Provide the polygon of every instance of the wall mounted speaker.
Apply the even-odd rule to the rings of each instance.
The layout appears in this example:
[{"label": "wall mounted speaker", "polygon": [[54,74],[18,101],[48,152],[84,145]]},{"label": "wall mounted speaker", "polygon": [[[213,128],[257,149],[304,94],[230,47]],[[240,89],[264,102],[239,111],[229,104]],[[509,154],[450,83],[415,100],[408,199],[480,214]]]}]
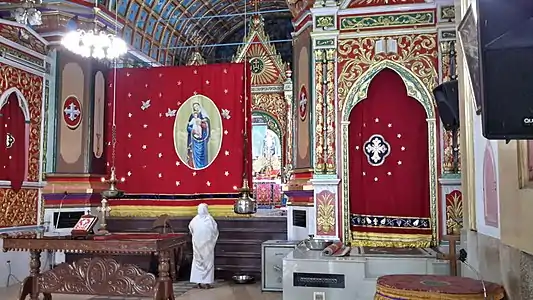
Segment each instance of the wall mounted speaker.
[{"label": "wall mounted speaker", "polygon": [[458,80],[451,80],[440,85],[436,87],[433,91],[436,101],[437,108],[444,127],[447,130],[455,130],[459,128],[459,117],[458,84]]}]

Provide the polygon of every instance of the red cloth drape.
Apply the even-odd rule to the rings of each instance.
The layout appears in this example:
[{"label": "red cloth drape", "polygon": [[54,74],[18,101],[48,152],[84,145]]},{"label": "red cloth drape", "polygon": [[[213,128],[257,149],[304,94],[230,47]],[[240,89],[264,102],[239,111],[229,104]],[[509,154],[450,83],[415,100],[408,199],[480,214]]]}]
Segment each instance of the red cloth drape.
[{"label": "red cloth drape", "polygon": [[[362,232],[400,233],[421,234],[430,233],[429,169],[428,160],[428,134],[425,110],[421,104],[407,95],[404,83],[400,76],[392,70],[386,69],[376,75],[370,85],[367,98],[355,106],[350,116],[349,135],[349,171],[351,223],[352,230]],[[373,156],[376,148],[381,151]]]},{"label": "red cloth drape", "polygon": [[[117,72],[116,96],[116,126],[117,130],[116,163],[117,175],[127,180],[119,187],[129,194],[141,194],[158,195],[236,193],[234,187],[241,187],[244,168],[243,160],[245,115],[247,115],[249,136],[251,127],[250,106],[250,97],[246,109],[244,98],[245,88],[243,79],[245,72],[244,64],[214,64],[202,66],[120,69]],[[106,135],[107,145],[107,160],[111,160],[112,116],[114,85],[110,84],[108,88],[107,130]],[[196,95],[204,95],[212,101],[204,100],[198,108],[198,113],[193,112],[195,100],[189,98]],[[251,163],[251,150],[247,154]],[[247,93],[250,91],[248,79]],[[251,174],[251,164],[247,174]]]},{"label": "red cloth drape", "polygon": [[19,105],[17,96],[15,93],[11,93],[8,97],[7,103],[4,106],[1,111],[2,117],[2,129],[0,133],[4,140],[1,152],[2,162],[4,167],[1,175],[3,179],[11,181],[11,186],[14,191],[18,192],[21,188],[24,180],[26,159],[25,134],[26,125],[23,112]]}]

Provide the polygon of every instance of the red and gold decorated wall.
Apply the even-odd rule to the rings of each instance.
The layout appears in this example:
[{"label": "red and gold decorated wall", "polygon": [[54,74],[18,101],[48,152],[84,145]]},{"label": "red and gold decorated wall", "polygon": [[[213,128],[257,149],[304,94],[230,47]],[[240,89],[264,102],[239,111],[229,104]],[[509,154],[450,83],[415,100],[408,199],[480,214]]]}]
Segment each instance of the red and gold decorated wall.
[{"label": "red and gold decorated wall", "polygon": [[30,115],[28,159],[28,172],[23,187],[20,191],[16,192],[8,188],[0,188],[0,227],[6,227],[30,225],[36,225],[38,222],[37,218],[38,214],[38,188],[29,188],[36,185],[27,182],[36,182],[40,181],[40,153],[41,123],[42,121],[41,112],[43,100],[43,77],[35,75],[21,69],[8,65],[4,63],[0,63],[0,95],[10,88],[16,88],[21,92],[27,102]]},{"label": "red and gold decorated wall", "polygon": [[353,0],[349,3],[348,8],[357,8],[373,6],[392,5],[420,4],[428,2],[425,0]]},{"label": "red and gold decorated wall", "polygon": [[[391,60],[400,64],[408,69],[421,80],[428,90],[432,90],[438,83],[438,55],[437,32],[433,33],[419,33],[372,37],[359,37],[351,39],[344,39],[339,41],[338,50],[339,71],[338,80],[338,93],[339,109],[342,109],[345,99],[356,80],[373,65],[384,60]],[[390,38],[397,40],[398,49],[397,54],[379,54],[375,55],[375,50],[376,40]]]}]

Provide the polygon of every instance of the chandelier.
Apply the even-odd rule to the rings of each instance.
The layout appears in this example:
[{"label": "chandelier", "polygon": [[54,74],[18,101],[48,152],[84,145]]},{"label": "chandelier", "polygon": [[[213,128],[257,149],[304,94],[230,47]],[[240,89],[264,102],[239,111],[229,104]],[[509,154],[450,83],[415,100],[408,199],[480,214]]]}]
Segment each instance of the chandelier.
[{"label": "chandelier", "polygon": [[117,58],[124,54],[129,50],[124,40],[112,34],[109,34],[103,31],[98,31],[97,29],[85,31],[80,29],[69,32],[62,39],[61,44],[70,51],[83,57],[91,57],[97,59],[105,59],[112,60]]}]

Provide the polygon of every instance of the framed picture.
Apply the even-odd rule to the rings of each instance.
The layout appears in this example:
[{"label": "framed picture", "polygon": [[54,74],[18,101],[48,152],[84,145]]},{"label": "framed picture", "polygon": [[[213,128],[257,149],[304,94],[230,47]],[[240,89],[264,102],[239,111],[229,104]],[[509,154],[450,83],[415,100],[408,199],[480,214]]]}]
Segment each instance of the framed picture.
[{"label": "framed picture", "polygon": [[72,235],[88,235],[92,230],[96,224],[98,220],[98,217],[91,215],[82,215],[78,221],[75,225],[71,232]]},{"label": "framed picture", "polygon": [[465,57],[470,79],[471,87],[473,91],[473,98],[474,102],[473,104],[476,110],[476,114],[480,115],[482,108],[482,100],[481,67],[479,62],[480,58],[479,41],[479,32],[474,10],[475,8],[471,6],[467,9],[466,13],[458,27],[459,38],[463,51]]}]

